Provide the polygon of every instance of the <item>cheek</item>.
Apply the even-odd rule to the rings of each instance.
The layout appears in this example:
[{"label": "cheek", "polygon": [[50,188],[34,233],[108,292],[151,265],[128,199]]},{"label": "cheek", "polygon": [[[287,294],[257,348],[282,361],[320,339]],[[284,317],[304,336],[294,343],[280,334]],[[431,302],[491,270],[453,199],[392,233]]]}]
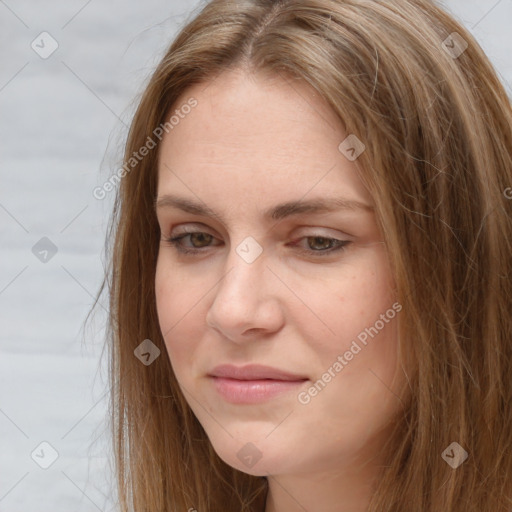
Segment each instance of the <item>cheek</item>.
[{"label": "cheek", "polygon": [[200,300],[204,296],[208,289],[202,280],[194,279],[189,278],[187,273],[182,271],[175,265],[170,262],[167,262],[164,255],[157,260],[155,279],[155,296],[160,326],[163,334],[173,332],[182,327],[182,324],[186,323],[190,315],[195,315],[200,306]]},{"label": "cheek", "polygon": [[[311,395],[319,394],[313,409],[320,414],[324,407],[328,407],[336,421],[345,421],[347,417],[360,418],[361,422],[353,419],[355,431],[368,421],[374,425],[386,420],[392,414],[398,404],[394,392],[398,392],[399,382],[395,385],[393,379],[397,370],[397,324],[400,306],[395,299],[394,282],[388,268],[386,256],[380,248],[367,252],[355,263],[338,275],[338,279],[332,279],[318,287],[324,291],[309,296],[310,304],[329,328],[324,330],[325,335],[320,336],[312,324],[302,320],[302,332],[317,360],[317,372]],[[317,320],[314,324],[318,328]]]},{"label": "cheek", "polygon": [[[386,254],[379,245],[360,252],[356,261],[345,266],[338,272],[334,272],[324,279],[318,280],[314,287],[310,281],[307,288],[301,289],[301,296],[307,297],[306,306],[318,316],[312,323],[312,316],[306,310],[304,315],[294,314],[301,323],[303,330],[309,333],[309,340],[316,340],[318,349],[331,355],[348,349],[352,341],[359,336],[364,340],[366,330],[378,322],[377,329],[382,332],[382,337],[388,337],[392,320],[397,315],[393,309],[386,315],[395,301],[394,283],[388,267]],[[384,325],[380,319],[383,313],[388,321]],[[317,335],[319,326],[322,331],[322,336]]]},{"label": "cheek", "polygon": [[166,339],[166,334],[171,328],[173,324],[173,317],[175,313],[175,297],[172,292],[175,288],[175,287],[172,281],[172,277],[165,265],[161,263],[161,258],[159,257],[156,268],[155,279],[155,294],[158,318],[161,331]]},{"label": "cheek", "polygon": [[[202,325],[197,316],[201,306],[199,300],[201,296],[191,283],[183,282],[176,270],[172,271],[162,262],[158,260],[155,278],[155,294],[159,324],[172,365],[178,379],[180,379],[180,369],[190,366],[193,359],[196,342],[200,337],[198,333]],[[202,296],[205,293],[203,289]]]}]

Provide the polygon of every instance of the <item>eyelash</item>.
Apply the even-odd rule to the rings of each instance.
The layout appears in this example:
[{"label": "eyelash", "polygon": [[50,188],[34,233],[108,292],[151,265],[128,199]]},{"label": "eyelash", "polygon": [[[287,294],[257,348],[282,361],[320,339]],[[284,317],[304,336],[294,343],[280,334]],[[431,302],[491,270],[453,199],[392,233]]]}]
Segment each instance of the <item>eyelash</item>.
[{"label": "eyelash", "polygon": [[[299,248],[300,253],[322,257],[339,251],[344,251],[351,241],[338,239],[317,235],[302,237],[298,240],[305,238],[316,238],[332,242],[336,245],[326,250],[308,250]],[[182,254],[197,254],[210,247],[192,249],[186,248],[182,245],[182,240],[188,236],[200,234],[214,237],[208,233],[202,232],[192,232],[190,233],[186,233],[173,237],[169,237],[164,239],[166,243],[170,244],[178,252]],[[292,245],[296,245],[296,243]]]}]

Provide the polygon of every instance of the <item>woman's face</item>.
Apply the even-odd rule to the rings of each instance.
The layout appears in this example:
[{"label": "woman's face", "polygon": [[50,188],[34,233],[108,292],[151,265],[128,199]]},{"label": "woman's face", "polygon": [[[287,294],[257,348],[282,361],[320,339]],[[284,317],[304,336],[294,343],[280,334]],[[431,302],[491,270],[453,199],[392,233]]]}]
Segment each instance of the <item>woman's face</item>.
[{"label": "woman's face", "polygon": [[[177,380],[190,406],[206,432],[216,452],[228,464],[254,476],[329,471],[374,457],[387,434],[384,428],[401,406],[397,395],[399,382],[391,383],[397,367],[397,318],[402,305],[396,304],[386,251],[372,208],[372,200],[356,172],[355,158],[361,149],[351,137],[339,148],[348,135],[329,107],[308,86],[280,78],[248,75],[240,71],[229,71],[210,82],[192,86],[176,104],[179,119],[164,137],[160,150],[157,213],[162,235],[156,271],[156,297],[160,326]],[[215,367],[232,364],[224,374]],[[165,239],[182,237],[175,246]],[[264,365],[264,370],[247,365]]]}]

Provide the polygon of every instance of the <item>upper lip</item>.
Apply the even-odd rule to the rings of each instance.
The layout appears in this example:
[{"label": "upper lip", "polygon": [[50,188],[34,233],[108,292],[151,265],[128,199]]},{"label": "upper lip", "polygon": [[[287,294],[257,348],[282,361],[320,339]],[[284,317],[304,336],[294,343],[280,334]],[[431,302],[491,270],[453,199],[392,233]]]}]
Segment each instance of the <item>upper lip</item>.
[{"label": "upper lip", "polygon": [[275,368],[267,366],[254,364],[239,367],[228,364],[224,364],[215,367],[209,374],[211,376],[229,378],[239,380],[253,380],[268,379],[286,381],[290,381],[307,380],[307,377],[294,374]]}]

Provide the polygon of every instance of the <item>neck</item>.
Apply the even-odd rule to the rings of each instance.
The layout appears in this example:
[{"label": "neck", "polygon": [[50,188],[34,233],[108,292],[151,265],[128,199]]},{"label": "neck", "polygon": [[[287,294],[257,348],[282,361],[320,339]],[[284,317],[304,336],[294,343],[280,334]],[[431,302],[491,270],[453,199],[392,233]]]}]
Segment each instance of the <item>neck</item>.
[{"label": "neck", "polygon": [[381,456],[376,454],[377,450],[366,452],[366,456],[359,457],[333,467],[314,468],[306,473],[283,474],[267,476],[268,482],[268,490],[266,498],[265,512],[366,512],[372,495],[384,468],[384,461]]},{"label": "neck", "polygon": [[293,475],[281,475],[277,477],[269,476],[269,487],[266,501],[265,512],[312,512],[321,510],[323,512],[366,512],[372,490],[372,482],[355,481],[347,475],[317,474],[308,476],[304,475],[299,476]]}]

